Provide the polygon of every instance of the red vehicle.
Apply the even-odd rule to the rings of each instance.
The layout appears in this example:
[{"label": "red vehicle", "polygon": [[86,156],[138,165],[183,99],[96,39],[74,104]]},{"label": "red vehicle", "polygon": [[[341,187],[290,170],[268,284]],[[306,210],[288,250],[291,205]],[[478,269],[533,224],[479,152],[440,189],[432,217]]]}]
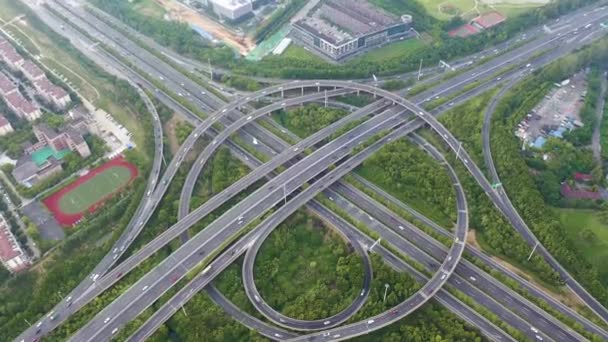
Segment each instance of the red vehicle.
[{"label": "red vehicle", "polygon": [[171,282],[174,283],[180,278],[176,275],[172,277],[171,278]]},{"label": "red vehicle", "polygon": [[116,278],[118,279],[118,278],[122,277],[123,273],[121,272],[119,273],[118,273]]},{"label": "red vehicle", "polygon": [[392,315],[396,315],[400,312],[398,310],[394,310],[389,313]]}]

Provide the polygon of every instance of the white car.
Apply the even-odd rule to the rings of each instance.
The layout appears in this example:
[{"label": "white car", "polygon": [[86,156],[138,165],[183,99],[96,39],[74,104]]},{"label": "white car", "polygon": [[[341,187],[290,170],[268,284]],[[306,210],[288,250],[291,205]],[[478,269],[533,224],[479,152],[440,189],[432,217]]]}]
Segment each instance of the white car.
[{"label": "white car", "polygon": [[112,330],[111,333],[112,335],[116,334],[117,331],[118,333],[118,328],[116,328]]},{"label": "white car", "polygon": [[328,325],[332,322],[330,321],[326,321],[322,324],[327,325]]},{"label": "white car", "polygon": [[104,320],[104,324],[107,324],[110,320],[112,318],[108,317]]},{"label": "white car", "polygon": [[372,318],[371,320],[368,320],[367,323],[369,325],[373,324],[375,322]]},{"label": "white car", "polygon": [[145,291],[150,287],[147,285],[143,287],[142,291]]}]

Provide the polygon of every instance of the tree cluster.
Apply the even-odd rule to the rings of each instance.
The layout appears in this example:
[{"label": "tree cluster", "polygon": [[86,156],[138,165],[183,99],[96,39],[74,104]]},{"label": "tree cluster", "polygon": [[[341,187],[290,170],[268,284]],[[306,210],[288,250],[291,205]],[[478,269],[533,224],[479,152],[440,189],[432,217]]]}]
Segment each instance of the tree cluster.
[{"label": "tree cluster", "polygon": [[305,138],[313,134],[343,117],[349,113],[341,109],[327,108],[317,104],[311,104],[302,107],[298,107],[278,114],[278,123],[286,127],[301,138]]}]

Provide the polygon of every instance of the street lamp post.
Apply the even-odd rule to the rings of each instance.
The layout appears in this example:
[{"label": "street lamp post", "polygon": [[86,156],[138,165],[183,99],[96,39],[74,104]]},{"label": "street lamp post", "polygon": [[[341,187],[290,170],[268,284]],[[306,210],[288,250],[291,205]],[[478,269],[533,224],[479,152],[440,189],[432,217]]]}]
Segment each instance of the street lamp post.
[{"label": "street lamp post", "polygon": [[534,247],[527,260],[529,261],[533,255],[533,254],[538,246],[539,242],[536,242],[535,246]]},{"label": "street lamp post", "polygon": [[385,290],[383,300],[383,304],[384,304],[386,300],[387,292],[390,286],[388,283],[385,283]]},{"label": "street lamp post", "polygon": [[286,203],[286,185],[284,182],[283,187],[284,203],[285,205]]}]

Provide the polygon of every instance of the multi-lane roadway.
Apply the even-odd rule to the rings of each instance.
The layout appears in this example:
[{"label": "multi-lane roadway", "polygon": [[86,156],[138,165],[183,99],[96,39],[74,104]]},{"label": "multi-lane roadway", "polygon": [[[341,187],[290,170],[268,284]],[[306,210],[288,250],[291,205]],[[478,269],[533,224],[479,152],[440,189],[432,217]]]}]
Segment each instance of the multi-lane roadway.
[{"label": "multi-lane roadway", "polygon": [[[323,86],[324,87],[332,87],[333,85],[324,83]],[[178,153],[178,162],[177,165],[179,165],[180,157],[181,158],[183,158],[183,155],[179,155]],[[375,93],[376,93],[377,89],[372,87],[372,91],[369,91]],[[320,84],[316,84],[314,85],[318,88],[322,86]],[[460,82],[462,82],[462,80],[457,81]],[[203,131],[205,131],[205,129],[200,130]],[[519,58],[520,58],[520,56],[516,57]],[[368,91],[371,89],[367,89]],[[297,88],[299,87],[294,87]],[[451,89],[446,89],[449,90]],[[466,161],[465,164],[467,163]],[[208,126],[207,127],[208,129]]]}]

